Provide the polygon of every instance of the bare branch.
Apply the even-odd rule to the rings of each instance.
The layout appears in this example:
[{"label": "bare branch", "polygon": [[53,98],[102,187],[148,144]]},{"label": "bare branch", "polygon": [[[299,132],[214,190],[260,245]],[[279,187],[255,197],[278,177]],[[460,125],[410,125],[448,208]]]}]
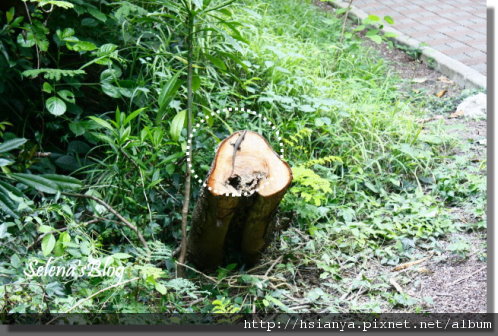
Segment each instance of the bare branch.
[{"label": "bare branch", "polygon": [[139,231],[137,227],[130,222],[120,214],[117,211],[104,201],[94,196],[85,194],[73,193],[62,192],[62,194],[68,196],[73,197],[86,198],[91,199],[103,206],[117,217],[121,222],[134,231],[135,231],[139,239],[147,250],[149,250],[148,244],[147,243],[142,235]]}]

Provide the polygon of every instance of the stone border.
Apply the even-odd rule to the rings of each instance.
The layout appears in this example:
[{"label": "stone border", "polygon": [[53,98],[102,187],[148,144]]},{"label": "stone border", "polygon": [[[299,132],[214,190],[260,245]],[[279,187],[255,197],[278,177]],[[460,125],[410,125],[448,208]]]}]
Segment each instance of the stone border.
[{"label": "stone border", "polygon": [[[462,63],[442,53],[431,47],[427,46],[420,47],[421,42],[391,27],[384,26],[383,31],[397,34],[392,39],[398,43],[409,48],[416,49],[421,51],[421,60],[427,64],[433,63],[431,66],[464,88],[469,88],[486,89],[486,85],[487,81],[486,77],[477,71]],[[358,22],[369,16],[362,10],[353,6],[349,12],[349,17]],[[332,6],[342,8],[348,8],[348,4],[341,0],[337,0],[333,2],[328,2]]]}]

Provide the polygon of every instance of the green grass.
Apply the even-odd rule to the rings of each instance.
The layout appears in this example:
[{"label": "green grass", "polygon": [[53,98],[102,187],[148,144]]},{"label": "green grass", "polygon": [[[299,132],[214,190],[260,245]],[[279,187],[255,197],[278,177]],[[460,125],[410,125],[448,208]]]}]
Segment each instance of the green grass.
[{"label": "green grass", "polygon": [[[255,295],[263,300],[260,310],[291,309],[302,302],[304,311],[378,311],[400,306],[408,309],[425,310],[431,299],[420,300],[385,291],[390,288],[387,278],[374,279],[364,275],[357,280],[358,273],[367,273],[373,257],[377,265],[395,265],[413,258],[414,249],[429,249],[449,232],[465,230],[446,209],[447,204],[442,200],[440,186],[446,178],[456,184],[447,189],[457,190],[458,178],[453,177],[456,170],[439,164],[454,161],[450,154],[457,142],[436,130],[424,131],[416,121],[422,114],[421,102],[432,111],[432,100],[423,99],[415,104],[407,102],[397,88],[402,79],[391,73],[384,60],[373,50],[365,49],[356,38],[346,39],[345,45],[337,45],[340,21],[304,2],[292,1],[261,2],[253,8],[261,16],[244,14],[248,22],[256,22],[247,37],[251,42],[247,52],[252,63],[259,65],[248,76],[260,77],[267,85],[260,87],[255,104],[275,119],[282,129],[288,158],[294,169],[294,187],[286,197],[284,209],[293,212],[292,228],[282,233],[269,259],[284,255],[285,261],[278,265],[275,272],[284,279],[294,279],[292,289],[267,290],[281,303],[264,303],[266,292]],[[341,300],[351,282],[363,293],[352,300]],[[436,191],[430,192],[425,183],[435,170],[443,174],[432,180]],[[485,182],[469,171],[468,177],[482,188]],[[467,203],[472,185],[464,189],[461,201]],[[484,193],[481,189],[476,195],[482,200]],[[322,157],[324,162],[316,163]]]}]

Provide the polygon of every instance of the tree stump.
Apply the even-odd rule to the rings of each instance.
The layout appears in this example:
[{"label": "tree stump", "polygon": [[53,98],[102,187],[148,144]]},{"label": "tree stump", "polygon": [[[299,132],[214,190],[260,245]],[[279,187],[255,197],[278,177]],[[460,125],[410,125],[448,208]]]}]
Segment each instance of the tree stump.
[{"label": "tree stump", "polygon": [[197,202],[193,213],[191,229],[188,236],[187,251],[187,259],[202,270],[213,271],[225,261],[233,260],[235,256],[245,264],[252,265],[258,261],[264,249],[269,243],[272,236],[276,211],[280,202],[292,181],[292,172],[288,164],[280,159],[263,136],[253,131],[237,131],[221,142],[218,148],[204,187]]}]

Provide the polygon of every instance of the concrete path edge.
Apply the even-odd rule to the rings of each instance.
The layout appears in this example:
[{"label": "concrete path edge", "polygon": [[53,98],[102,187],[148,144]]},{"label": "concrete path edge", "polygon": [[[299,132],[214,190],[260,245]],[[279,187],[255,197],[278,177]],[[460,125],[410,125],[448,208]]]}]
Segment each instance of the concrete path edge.
[{"label": "concrete path edge", "polygon": [[[421,51],[421,57],[422,61],[431,66],[464,88],[486,89],[486,77],[477,71],[462,63],[444,54],[429,46],[421,46],[422,43],[391,27],[384,26],[383,31],[397,34],[392,39],[401,45]],[[364,11],[353,6],[349,12],[349,18],[358,22],[369,16]],[[330,5],[341,8],[347,8],[348,4],[341,0],[337,0],[333,2],[329,2]]]}]

